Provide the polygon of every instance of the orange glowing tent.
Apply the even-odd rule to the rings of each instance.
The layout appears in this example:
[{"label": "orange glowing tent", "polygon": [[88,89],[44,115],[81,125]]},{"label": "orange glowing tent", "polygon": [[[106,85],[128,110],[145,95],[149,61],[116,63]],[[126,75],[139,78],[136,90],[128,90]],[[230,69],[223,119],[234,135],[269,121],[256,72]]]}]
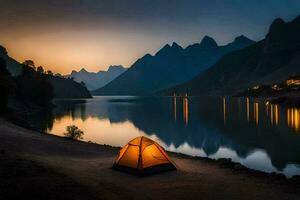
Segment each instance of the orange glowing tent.
[{"label": "orange glowing tent", "polygon": [[156,173],[164,171],[175,170],[176,168],[172,163],[170,159],[163,148],[158,144],[154,141],[146,137],[142,136],[134,139],[129,142],[122,148],[116,158],[114,163],[113,168],[118,170],[136,174],[140,175],[144,175]]}]

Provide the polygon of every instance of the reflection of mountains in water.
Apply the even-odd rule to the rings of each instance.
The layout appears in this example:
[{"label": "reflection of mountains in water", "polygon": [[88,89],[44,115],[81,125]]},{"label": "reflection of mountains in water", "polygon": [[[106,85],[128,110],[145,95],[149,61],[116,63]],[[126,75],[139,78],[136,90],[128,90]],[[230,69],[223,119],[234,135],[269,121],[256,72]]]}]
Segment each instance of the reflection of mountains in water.
[{"label": "reflection of mountains in water", "polygon": [[120,99],[117,98],[112,100],[109,98],[101,100],[93,99],[86,102],[88,104],[82,103],[72,105],[69,102],[55,110],[56,117],[70,115],[75,118],[81,118],[84,120],[88,117],[108,118],[113,123],[123,122],[129,120],[138,128],[149,134],[156,134],[162,141],[168,145],[173,144],[176,148],[186,142],[193,147],[203,149],[207,155],[211,155],[217,152],[220,147],[226,147],[235,151],[239,157],[244,158],[248,156],[254,149],[258,148],[265,149],[275,167],[282,170],[289,163],[300,163],[299,157],[300,153],[298,146],[300,141],[300,137],[289,129],[284,122],[285,121],[284,114],[279,115],[277,110],[277,115],[273,116],[273,120],[277,117],[277,123],[271,123],[270,118],[271,114],[267,115],[267,109],[272,110],[262,102],[247,101],[243,99],[199,98],[190,98],[179,97],[175,98],[132,98],[128,101],[126,98]]}]

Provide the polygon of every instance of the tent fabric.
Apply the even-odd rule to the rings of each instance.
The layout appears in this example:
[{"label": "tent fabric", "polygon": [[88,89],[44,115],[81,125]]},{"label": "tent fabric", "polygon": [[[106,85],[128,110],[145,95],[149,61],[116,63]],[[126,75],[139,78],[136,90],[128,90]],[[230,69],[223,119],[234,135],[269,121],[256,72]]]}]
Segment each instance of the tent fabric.
[{"label": "tent fabric", "polygon": [[154,173],[169,170],[176,169],[172,162],[163,148],[159,144],[152,140],[144,136],[142,136],[133,139],[126,144],[120,151],[118,155],[115,160],[113,168],[118,169],[123,171],[132,172],[139,174],[148,173]]}]

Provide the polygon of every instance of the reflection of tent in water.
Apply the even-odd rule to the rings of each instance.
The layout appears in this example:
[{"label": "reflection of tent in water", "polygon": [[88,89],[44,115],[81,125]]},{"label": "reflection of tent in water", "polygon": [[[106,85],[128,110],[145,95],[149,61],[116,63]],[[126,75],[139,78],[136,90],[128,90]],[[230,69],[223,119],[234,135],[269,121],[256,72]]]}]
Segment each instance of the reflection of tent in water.
[{"label": "reflection of tent in water", "polygon": [[146,137],[142,136],[136,138],[132,140],[121,149],[115,161],[113,168],[119,170],[137,174],[141,175],[146,174],[151,174],[164,171],[172,170],[176,169],[172,163],[170,159],[162,147],[158,144],[152,140]]}]

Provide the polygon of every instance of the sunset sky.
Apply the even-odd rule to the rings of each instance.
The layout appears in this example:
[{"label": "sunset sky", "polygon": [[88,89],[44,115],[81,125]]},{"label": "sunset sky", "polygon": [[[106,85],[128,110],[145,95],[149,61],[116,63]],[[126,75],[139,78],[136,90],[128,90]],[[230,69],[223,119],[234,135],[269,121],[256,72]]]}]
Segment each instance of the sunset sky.
[{"label": "sunset sky", "polygon": [[137,59],[147,53],[154,53],[165,44],[175,41],[184,47],[192,43],[200,42],[204,35],[209,35],[215,38],[220,45],[231,41],[237,36],[243,34],[252,39],[259,40],[263,38],[267,31],[268,27],[274,18],[281,17],[286,20],[290,20],[300,14],[300,0],[255,0],[251,1],[239,0],[192,0],[188,1],[172,0],[130,0],[126,1],[114,0],[48,0],[0,0],[0,44],[7,48],[11,56],[22,62],[26,59],[33,59],[37,65],[41,65],[56,72],[65,74],[74,69],[78,70],[83,67],[90,71],[106,70],[109,65],[120,64],[128,67]]}]

